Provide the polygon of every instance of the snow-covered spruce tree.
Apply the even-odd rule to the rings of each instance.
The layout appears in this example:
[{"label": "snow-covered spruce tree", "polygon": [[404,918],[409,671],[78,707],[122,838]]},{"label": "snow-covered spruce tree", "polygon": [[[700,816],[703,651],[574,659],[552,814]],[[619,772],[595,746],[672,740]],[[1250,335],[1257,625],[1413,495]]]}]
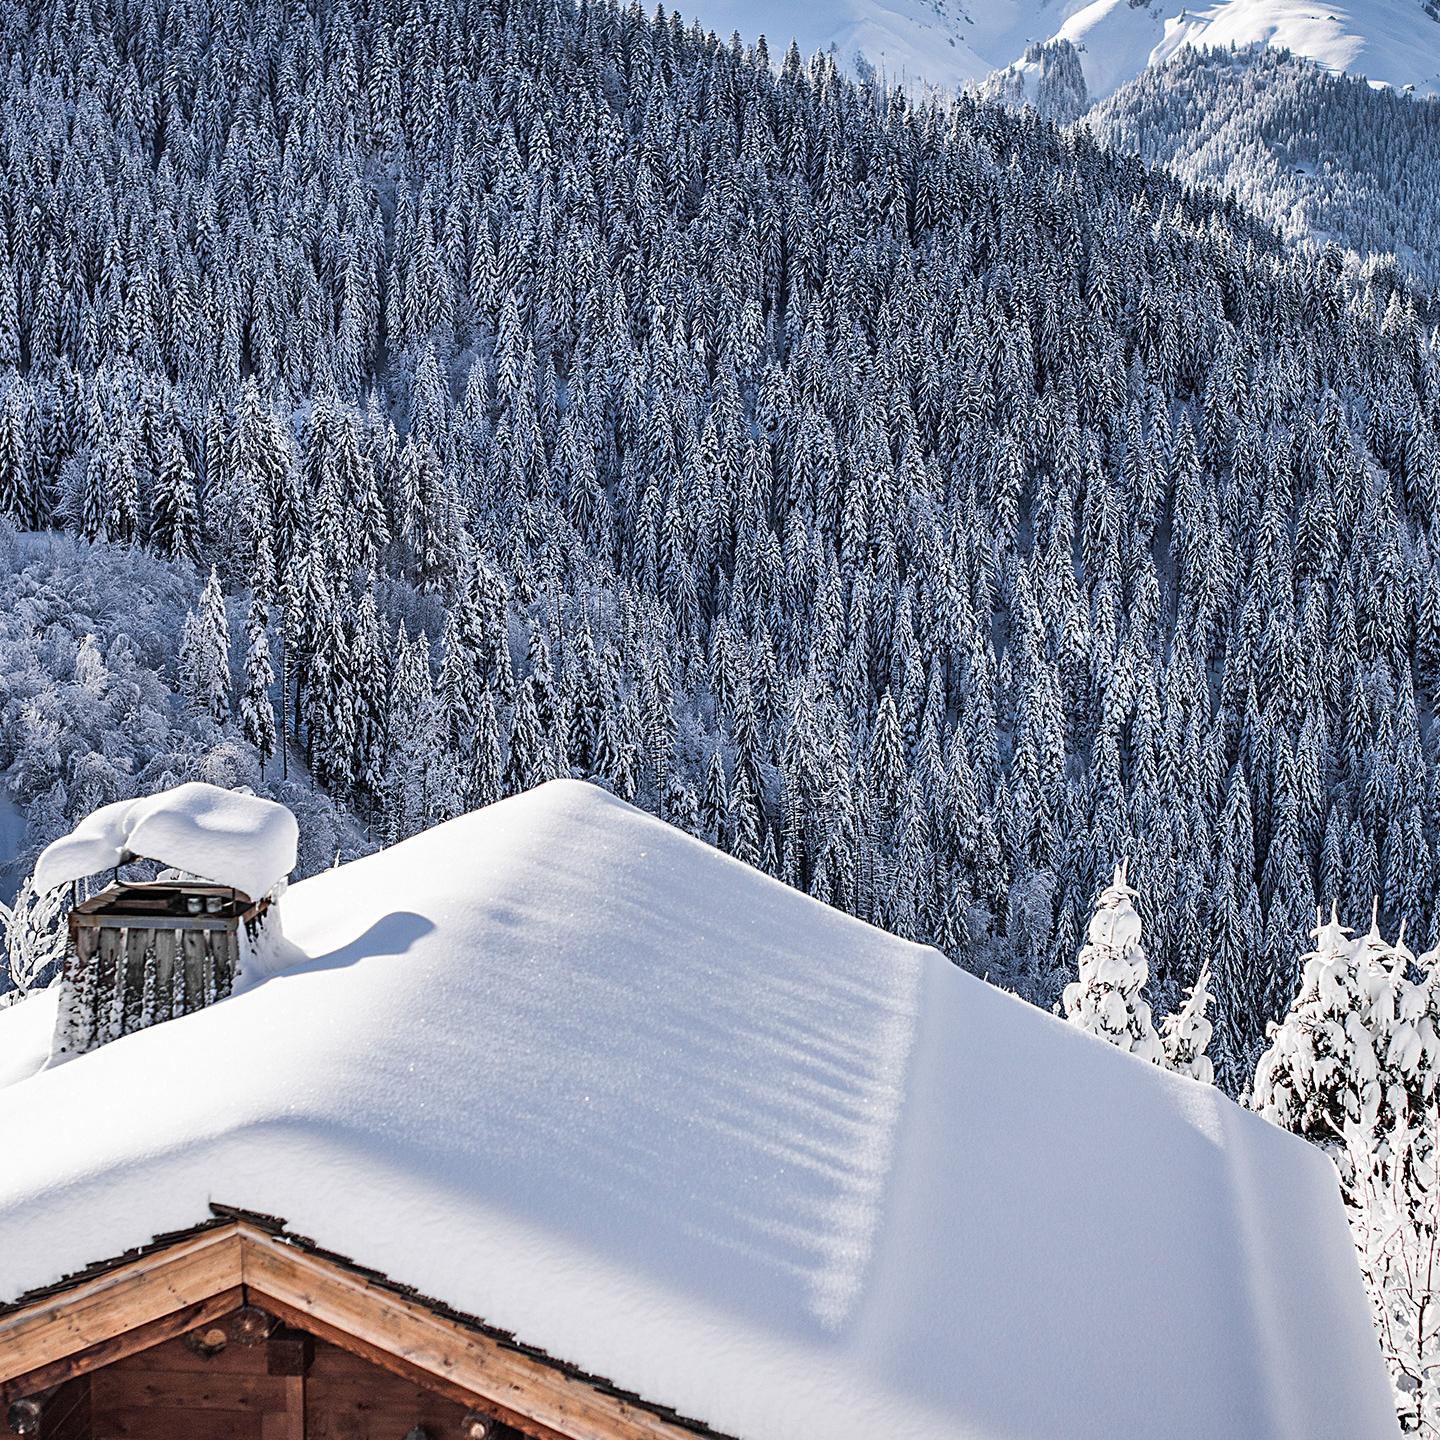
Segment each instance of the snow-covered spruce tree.
[{"label": "snow-covered spruce tree", "polygon": [[32,434],[30,388],[22,379],[12,373],[6,381],[0,399],[0,512],[22,528],[39,523],[33,502],[34,447]]},{"label": "snow-covered spruce tree", "polygon": [[1440,1111],[1440,947],[1419,956],[1413,966],[1419,978],[1402,986],[1397,1000],[1395,1026],[1387,1053],[1388,1061],[1398,1072],[1406,1087],[1408,1108],[1412,1116]]},{"label": "snow-covered spruce tree", "polygon": [[1333,906],[1328,922],[1317,913],[1313,948],[1303,959],[1300,989],[1283,1021],[1271,1027],[1269,1046],[1257,1064],[1251,1106],[1281,1127],[1308,1138],[1339,1157],[1345,1150],[1350,1129],[1358,1125],[1366,1135],[1376,1135],[1387,1100],[1379,1038],[1391,1028],[1375,1009],[1376,994],[1390,995],[1390,974],[1379,974],[1388,952],[1371,940],[1378,932],[1357,939],[1339,922]]},{"label": "snow-covered spruce tree", "polygon": [[277,751],[277,726],[271,690],[275,678],[270,646],[269,613],[264,593],[257,587],[252,599],[246,627],[247,644],[239,712],[242,735],[255,747],[262,770]]},{"label": "snow-covered spruce tree", "polygon": [[150,528],[150,544],[160,556],[198,564],[200,556],[200,531],[193,476],[178,435],[171,432],[167,439],[152,493]]},{"label": "snow-covered spruce tree", "polygon": [[229,659],[229,632],[224,599],[216,569],[213,565],[197,606],[187,614],[182,634],[179,657],[181,688],[188,704],[198,713],[207,715],[217,724],[223,723],[230,713],[231,677]]},{"label": "snow-covered spruce tree", "polygon": [[1202,965],[1201,971],[1182,1005],[1162,1022],[1161,1037],[1166,1063],[1170,1069],[1207,1084],[1213,1083],[1214,1075],[1213,1065],[1206,1052],[1213,1030],[1207,1011],[1210,1000],[1208,965]]},{"label": "snow-covered spruce tree", "polygon": [[477,708],[475,731],[469,769],[466,780],[465,803],[471,809],[487,806],[502,797],[502,763],[498,724],[494,702],[489,690],[482,690]]},{"label": "snow-covered spruce tree", "polygon": [[1141,921],[1134,902],[1138,895],[1127,883],[1127,861],[1118,862],[1111,880],[1096,899],[1086,941],[1078,956],[1079,979],[1064,988],[1063,1003],[1067,1020],[1142,1058],[1163,1066],[1165,1054],[1148,1005],[1141,994],[1149,974],[1141,939]]},{"label": "snow-covered spruce tree", "polygon": [[23,881],[12,905],[0,904],[0,927],[4,933],[4,951],[9,990],[20,996],[49,982],[63,961],[67,944],[66,917],[68,896],[64,888],[43,892],[36,892],[32,876]]},{"label": "snow-covered spruce tree", "polygon": [[1435,1102],[1436,1047],[1433,1002],[1436,955],[1421,957],[1425,978],[1413,982],[1407,973],[1415,962],[1401,940],[1388,945],[1374,920],[1365,935],[1351,938],[1332,910],[1330,921],[1316,924],[1314,949],[1305,957],[1300,991],[1283,1021],[1271,1028],[1271,1043],[1257,1068],[1252,1105],[1269,1119],[1321,1145],[1336,1161],[1362,1271],[1394,1390],[1397,1411],[1405,1433],[1440,1436],[1440,1204],[1436,1173],[1440,1112]]}]

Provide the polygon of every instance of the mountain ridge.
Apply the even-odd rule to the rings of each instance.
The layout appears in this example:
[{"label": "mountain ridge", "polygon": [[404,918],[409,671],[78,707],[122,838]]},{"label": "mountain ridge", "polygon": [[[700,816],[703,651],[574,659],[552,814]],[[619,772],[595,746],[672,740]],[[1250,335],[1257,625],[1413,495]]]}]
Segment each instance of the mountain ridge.
[{"label": "mountain ridge", "polygon": [[688,12],[717,34],[766,35],[777,57],[794,38],[803,54],[830,50],[847,67],[904,85],[952,91],[984,83],[993,72],[1027,67],[1027,51],[1051,42],[1070,42],[1078,53],[1091,100],[1103,99],[1151,66],[1164,63],[1187,45],[1223,49],[1261,43],[1312,59],[1331,71],[1362,75],[1374,83],[1429,96],[1440,90],[1440,23],[1416,0],[1339,0],[1323,7],[1300,0],[1223,0],[1198,8],[1179,0],[1013,0],[834,0],[820,7],[789,0],[761,7],[750,0],[696,0]]}]

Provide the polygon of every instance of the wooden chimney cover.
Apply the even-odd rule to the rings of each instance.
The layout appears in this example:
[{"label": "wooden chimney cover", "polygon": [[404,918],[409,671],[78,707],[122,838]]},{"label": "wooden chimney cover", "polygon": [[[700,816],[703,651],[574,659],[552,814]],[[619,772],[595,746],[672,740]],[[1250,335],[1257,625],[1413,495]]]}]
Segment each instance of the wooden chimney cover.
[{"label": "wooden chimney cover", "polygon": [[268,900],[255,901],[232,887],[185,881],[113,885],[73,908],[69,920],[69,941],[54,1054],[78,1055],[119,1037],[199,1009],[230,994],[238,968],[242,925],[254,936],[268,909]]}]

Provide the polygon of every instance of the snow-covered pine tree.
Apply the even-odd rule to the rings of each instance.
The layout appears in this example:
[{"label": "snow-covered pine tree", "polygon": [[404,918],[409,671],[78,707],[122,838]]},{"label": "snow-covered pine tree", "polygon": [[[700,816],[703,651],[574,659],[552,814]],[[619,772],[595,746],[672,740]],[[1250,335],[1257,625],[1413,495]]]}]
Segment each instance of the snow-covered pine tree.
[{"label": "snow-covered pine tree", "polygon": [[711,755],[707,764],[704,787],[700,803],[700,833],[711,845],[721,846],[724,842],[730,807],[729,788],[722,759],[717,749]]},{"label": "snow-covered pine tree", "polygon": [[1067,1020],[1154,1064],[1165,1064],[1164,1051],[1142,992],[1149,972],[1141,940],[1141,920],[1134,903],[1138,895],[1127,883],[1127,862],[1122,859],[1096,900],[1085,943],[1078,955],[1079,979],[1066,987],[1062,999]]},{"label": "snow-covered pine tree", "polygon": [[756,866],[761,862],[762,843],[757,801],[744,770],[737,768],[731,789],[729,830],[730,836],[730,849],[735,858],[746,864]]},{"label": "snow-covered pine tree", "polygon": [[466,779],[465,802],[468,809],[476,809],[491,804],[502,797],[502,760],[497,715],[489,690],[482,690],[476,709],[471,761]]},{"label": "snow-covered pine tree", "polygon": [[200,557],[200,531],[194,480],[178,434],[172,432],[167,437],[151,498],[150,545],[162,556],[198,565]]},{"label": "snow-covered pine tree", "polygon": [[30,387],[18,376],[12,373],[6,382],[0,400],[0,511],[20,528],[29,528],[41,523],[33,505],[35,449],[32,431],[32,406],[30,402]]},{"label": "snow-covered pine tree", "polygon": [[[1305,957],[1300,990],[1283,1022],[1271,1029],[1271,1043],[1257,1068],[1252,1105],[1269,1119],[1321,1145],[1337,1163],[1362,1272],[1394,1390],[1397,1411],[1404,1433],[1440,1435],[1440,1183],[1440,1108],[1436,1105],[1435,953],[1414,960],[1401,939],[1392,945],[1383,940],[1374,914],[1369,932],[1354,938],[1339,924],[1333,908],[1329,922],[1316,924],[1314,950]],[[1423,972],[1419,981],[1409,979],[1412,964]]]},{"label": "snow-covered pine tree", "polygon": [[353,704],[354,759],[352,765],[356,803],[371,820],[384,788],[387,728],[388,674],[377,601],[372,583],[366,585],[361,592],[348,628]]},{"label": "snow-covered pine tree", "polygon": [[1195,982],[1180,1008],[1165,1018],[1160,1029],[1167,1068],[1207,1084],[1213,1083],[1214,1075],[1213,1065],[1206,1052],[1213,1030],[1207,1011],[1210,999],[1208,964],[1203,964]]},{"label": "snow-covered pine tree", "polygon": [[275,754],[277,746],[277,725],[271,691],[275,677],[270,648],[269,609],[262,591],[257,587],[253,595],[246,626],[247,645],[239,710],[242,734],[255,747],[263,775],[265,766]]},{"label": "snow-covered pine tree", "polygon": [[216,569],[213,565],[197,606],[187,614],[182,635],[179,657],[181,688],[188,704],[199,713],[206,714],[217,724],[223,723],[230,714],[231,677],[229,659],[229,632],[224,600]]},{"label": "snow-covered pine tree", "polygon": [[1376,972],[1382,952],[1341,925],[1333,906],[1328,922],[1317,913],[1313,948],[1303,959],[1300,989],[1282,1022],[1271,1025],[1270,1041],[1257,1066],[1251,1102],[1253,1108],[1283,1128],[1302,1135],[1338,1156],[1346,1148],[1349,1129],[1358,1125],[1367,1136],[1375,1134],[1386,1099],[1373,998],[1385,979]]},{"label": "snow-covered pine tree", "polygon": [[521,681],[512,719],[509,748],[504,774],[504,786],[507,794],[519,793],[554,778],[551,754],[542,726],[540,696],[541,688],[533,674]]}]

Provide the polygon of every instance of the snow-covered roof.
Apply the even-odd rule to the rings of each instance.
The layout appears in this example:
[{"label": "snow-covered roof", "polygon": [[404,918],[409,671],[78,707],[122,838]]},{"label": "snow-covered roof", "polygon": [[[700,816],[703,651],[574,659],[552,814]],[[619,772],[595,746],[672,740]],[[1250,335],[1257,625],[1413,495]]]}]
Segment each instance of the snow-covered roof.
[{"label": "snow-covered roof", "polygon": [[838,914],[589,787],[560,781],[292,887],[279,909],[302,958],[223,1002],[38,1073],[52,1000],[40,996],[0,1013],[0,1057],[14,1047],[0,1112],[0,1299],[208,1218],[210,1201],[283,1217],[294,1231],[628,1390],[746,1440],[827,1440],[838,1434],[1103,1440],[1134,1435],[1365,1440],[1397,1433],[1332,1169],[1320,1153],[1194,1082],[1161,1072],[961,972],[938,956]]},{"label": "snow-covered roof", "polygon": [[294,816],[286,807],[269,800],[199,782],[190,782],[154,795],[116,802],[93,812],[68,835],[56,840],[41,853],[35,869],[36,888],[46,891],[141,857],[238,889],[253,900],[266,895],[295,866],[298,832]]}]

